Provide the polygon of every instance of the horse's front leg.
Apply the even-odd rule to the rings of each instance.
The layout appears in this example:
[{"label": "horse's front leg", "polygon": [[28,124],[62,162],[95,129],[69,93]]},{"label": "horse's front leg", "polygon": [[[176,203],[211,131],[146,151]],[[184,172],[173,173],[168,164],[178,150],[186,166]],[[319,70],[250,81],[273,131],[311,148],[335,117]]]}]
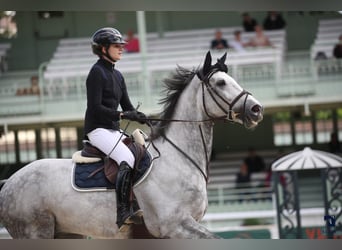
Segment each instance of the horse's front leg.
[{"label": "horse's front leg", "polygon": [[175,236],[171,238],[180,238],[201,239],[219,239],[220,237],[212,233],[205,227],[196,221],[191,217],[184,220],[180,223],[180,225],[179,229],[175,230],[172,234]]},{"label": "horse's front leg", "polygon": [[[188,217],[181,220],[163,221],[163,225],[158,225],[158,232],[151,230],[151,234],[154,231],[154,235],[159,238],[183,239],[216,239],[220,238],[220,237],[212,233],[206,228],[191,217]],[[156,226],[156,224],[153,225]]]}]

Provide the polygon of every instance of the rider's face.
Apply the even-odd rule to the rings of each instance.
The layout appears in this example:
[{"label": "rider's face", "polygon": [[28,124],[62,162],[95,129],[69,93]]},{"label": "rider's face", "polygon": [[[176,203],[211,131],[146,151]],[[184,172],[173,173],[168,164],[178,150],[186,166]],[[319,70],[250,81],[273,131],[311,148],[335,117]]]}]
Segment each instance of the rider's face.
[{"label": "rider's face", "polygon": [[109,47],[108,52],[112,59],[114,59],[116,61],[120,60],[122,55],[122,53],[124,49],[124,45],[120,44],[111,44]]}]

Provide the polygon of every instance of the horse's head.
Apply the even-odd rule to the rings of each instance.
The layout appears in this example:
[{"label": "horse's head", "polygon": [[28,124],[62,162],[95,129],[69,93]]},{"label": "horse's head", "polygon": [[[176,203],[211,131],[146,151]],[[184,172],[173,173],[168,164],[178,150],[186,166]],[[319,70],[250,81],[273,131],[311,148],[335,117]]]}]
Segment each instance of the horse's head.
[{"label": "horse's head", "polygon": [[229,120],[245,125],[248,128],[254,128],[263,118],[263,108],[259,101],[258,101],[248,92],[243,89],[232,77],[228,75],[228,69],[225,63],[226,57],[225,53],[221,58],[217,60],[217,64],[211,65],[212,60],[211,53],[208,52],[202,69],[198,71],[197,75],[202,82],[202,95],[203,109],[207,116],[214,119],[218,118],[225,117]]}]

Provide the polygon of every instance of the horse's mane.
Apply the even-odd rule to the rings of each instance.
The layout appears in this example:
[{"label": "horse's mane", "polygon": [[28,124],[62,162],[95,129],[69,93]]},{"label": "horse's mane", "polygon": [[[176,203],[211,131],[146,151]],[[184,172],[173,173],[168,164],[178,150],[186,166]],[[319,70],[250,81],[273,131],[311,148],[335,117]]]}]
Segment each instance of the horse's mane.
[{"label": "horse's mane", "polygon": [[159,100],[159,104],[163,105],[164,107],[163,111],[158,115],[161,121],[157,123],[154,130],[152,134],[152,138],[156,138],[165,134],[165,131],[169,124],[175,111],[175,107],[181,94],[186,87],[192,80],[194,76],[198,71],[194,69],[191,70],[178,66],[171,74],[169,77],[163,80],[164,86],[165,87],[163,91],[161,91],[167,95]]},{"label": "horse's mane", "polygon": [[[155,125],[151,135],[152,139],[155,139],[159,137],[164,135],[167,128],[170,123],[175,110],[175,108],[180,96],[185,88],[186,88],[196,74],[202,81],[211,71],[222,71],[226,73],[228,72],[228,66],[224,63],[226,58],[226,53],[222,58],[218,59],[216,64],[211,65],[211,56],[209,51],[206,60],[202,69],[198,69],[200,68],[189,70],[180,66],[175,69],[168,78],[164,79],[164,86],[165,88],[163,92],[167,94],[164,98],[160,99],[159,104],[164,105],[164,109],[159,115],[160,122]],[[210,55],[210,59],[208,59],[208,55]]]}]

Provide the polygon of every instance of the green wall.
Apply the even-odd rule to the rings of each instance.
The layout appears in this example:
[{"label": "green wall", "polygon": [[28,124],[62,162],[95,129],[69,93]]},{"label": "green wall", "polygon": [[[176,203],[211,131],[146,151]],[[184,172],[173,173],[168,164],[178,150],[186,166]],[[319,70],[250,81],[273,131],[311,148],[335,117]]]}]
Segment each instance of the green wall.
[{"label": "green wall", "polygon": [[[18,11],[16,17],[18,32],[18,36],[12,40],[0,39],[0,42],[12,42],[12,48],[9,52],[9,70],[16,70],[37,69],[40,63],[49,60],[52,56],[60,39],[66,37],[90,37],[96,29],[106,26],[113,26],[119,29],[123,33],[130,29],[137,31],[136,16],[136,12],[128,11],[117,12],[113,11],[103,12],[74,12],[66,11],[62,18],[39,19],[37,12],[26,12]],[[146,11],[146,18],[147,32],[153,32],[169,30],[212,28],[227,26],[237,26],[241,25],[241,12],[204,12],[174,11],[158,12]],[[312,13],[304,12],[301,14],[297,12],[284,12],[283,16],[287,22],[287,37],[289,50],[309,50],[314,38],[317,28],[318,19],[342,18],[337,12]],[[251,16],[255,17],[261,24],[267,12],[250,12]],[[208,37],[209,42],[213,37]]]}]

